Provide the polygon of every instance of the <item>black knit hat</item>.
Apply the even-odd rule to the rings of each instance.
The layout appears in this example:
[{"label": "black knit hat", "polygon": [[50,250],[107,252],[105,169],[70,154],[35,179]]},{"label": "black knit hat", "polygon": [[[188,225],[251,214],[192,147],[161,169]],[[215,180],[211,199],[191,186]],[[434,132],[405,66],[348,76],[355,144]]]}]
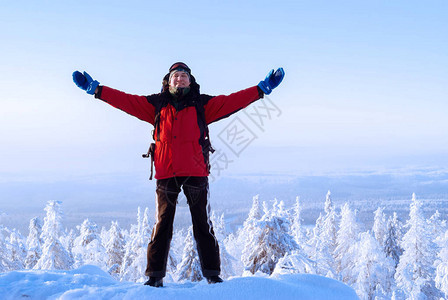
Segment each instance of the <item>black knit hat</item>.
[{"label": "black knit hat", "polygon": [[[169,68],[169,72],[165,75],[162,81],[162,88],[161,92],[168,91],[169,87],[169,82],[170,76],[172,73],[172,71],[181,71],[185,72],[189,75],[190,81],[190,89],[199,94],[199,86],[196,82],[196,80],[192,74],[191,76],[191,70],[185,63],[181,62],[176,62]],[[192,93],[190,90],[190,94]]]},{"label": "black knit hat", "polygon": [[181,62],[175,62],[169,69],[170,74],[173,70],[183,71],[191,75],[191,70],[185,63]]}]

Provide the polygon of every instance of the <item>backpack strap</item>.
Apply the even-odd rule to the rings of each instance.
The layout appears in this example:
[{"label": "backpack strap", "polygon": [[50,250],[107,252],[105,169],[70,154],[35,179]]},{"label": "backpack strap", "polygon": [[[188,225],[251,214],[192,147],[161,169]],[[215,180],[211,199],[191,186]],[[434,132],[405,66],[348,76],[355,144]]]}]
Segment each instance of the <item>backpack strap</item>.
[{"label": "backpack strap", "polygon": [[151,143],[149,147],[148,152],[146,154],[142,154],[142,157],[145,158],[151,158],[151,171],[150,175],[149,180],[152,180],[153,176],[154,157],[155,148],[156,144],[155,143]]},{"label": "backpack strap", "polygon": [[[151,134],[155,142],[156,141],[160,141],[160,114],[161,110],[165,103],[167,103],[164,97],[160,97],[158,101],[151,101],[148,96],[148,102],[152,103],[154,105],[155,109],[154,129],[153,129]],[[156,143],[151,143],[148,149],[147,153],[143,154],[142,155],[143,158],[151,158],[151,171],[150,175],[149,180],[152,180],[153,176],[154,164],[154,158]]]},{"label": "backpack strap", "polygon": [[206,122],[204,105],[199,97],[198,101],[197,99],[192,101],[196,109],[197,115],[198,125],[200,129],[200,133],[199,144],[201,145],[204,158],[204,162],[207,168],[207,170],[209,173],[211,169],[210,160],[210,153],[214,153],[215,151],[212,146],[210,141],[209,130],[208,126]]}]

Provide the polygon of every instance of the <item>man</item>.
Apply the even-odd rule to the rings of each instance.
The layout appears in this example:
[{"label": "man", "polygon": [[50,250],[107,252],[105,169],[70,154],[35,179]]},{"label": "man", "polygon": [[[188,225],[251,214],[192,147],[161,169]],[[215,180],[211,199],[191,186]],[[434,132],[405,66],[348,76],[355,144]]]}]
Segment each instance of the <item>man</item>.
[{"label": "man", "polygon": [[172,65],[163,79],[161,93],[145,96],[131,95],[105,86],[101,86],[86,73],[74,72],[73,79],[77,86],[109,104],[155,126],[153,136],[156,144],[152,154],[156,172],[156,220],[147,251],[147,266],[145,274],[150,278],[145,284],[156,287],[163,287],[163,279],[166,273],[166,267],[172,234],[177,198],[182,188],[188,202],[192,219],[194,237],[197,245],[203,275],[209,283],[221,283],[219,247],[210,220],[210,209],[208,199],[209,152],[211,148],[208,136],[208,124],[229,116],[267,94],[280,84],[284,76],[284,71],[280,67],[275,73],[273,69],[265,79],[256,86],[225,96],[211,96],[200,93],[199,86],[186,63],[179,62]]}]

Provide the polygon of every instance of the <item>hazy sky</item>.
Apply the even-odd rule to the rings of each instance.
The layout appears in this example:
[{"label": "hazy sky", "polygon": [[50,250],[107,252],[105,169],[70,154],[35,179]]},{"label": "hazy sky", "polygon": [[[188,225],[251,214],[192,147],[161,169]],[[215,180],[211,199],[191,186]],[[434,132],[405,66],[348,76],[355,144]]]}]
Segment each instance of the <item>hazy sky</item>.
[{"label": "hazy sky", "polygon": [[[146,172],[150,163],[139,157],[149,146],[151,126],[94,99],[73,84],[71,75],[74,70],[85,70],[103,84],[134,94],[150,94],[160,91],[162,78],[171,64],[182,60],[190,66],[204,93],[215,95],[231,93],[257,84],[270,69],[282,66],[286,72],[285,82],[268,97],[274,114],[259,127],[250,122],[250,112],[243,112],[212,126],[212,140],[232,163],[231,172],[310,172],[314,170],[337,171],[347,169],[390,168],[420,166],[448,168],[448,1],[234,1],[0,1],[0,91],[0,172],[4,180],[29,176],[35,179],[114,172]],[[245,149],[232,152],[221,139],[234,122],[245,125],[254,135]]]}]

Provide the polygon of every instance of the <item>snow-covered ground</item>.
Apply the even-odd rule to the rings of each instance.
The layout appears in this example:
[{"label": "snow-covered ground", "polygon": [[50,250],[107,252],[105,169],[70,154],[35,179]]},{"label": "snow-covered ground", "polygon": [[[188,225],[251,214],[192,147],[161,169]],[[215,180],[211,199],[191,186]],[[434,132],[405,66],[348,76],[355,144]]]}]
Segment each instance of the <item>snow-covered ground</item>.
[{"label": "snow-covered ground", "polygon": [[247,300],[254,299],[310,299],[317,300],[322,299],[343,300],[358,299],[354,291],[346,285],[338,281],[316,275],[302,274],[283,275],[275,277],[234,277],[221,284],[209,285],[204,281],[197,283],[188,282],[180,283],[166,283],[164,288],[154,288],[131,282],[119,282],[96,266],[87,265],[75,270],[67,271],[49,271],[37,270],[13,271],[0,274],[0,291],[1,299],[150,299],[181,299],[185,300],[192,299],[196,300],[241,299]]}]

